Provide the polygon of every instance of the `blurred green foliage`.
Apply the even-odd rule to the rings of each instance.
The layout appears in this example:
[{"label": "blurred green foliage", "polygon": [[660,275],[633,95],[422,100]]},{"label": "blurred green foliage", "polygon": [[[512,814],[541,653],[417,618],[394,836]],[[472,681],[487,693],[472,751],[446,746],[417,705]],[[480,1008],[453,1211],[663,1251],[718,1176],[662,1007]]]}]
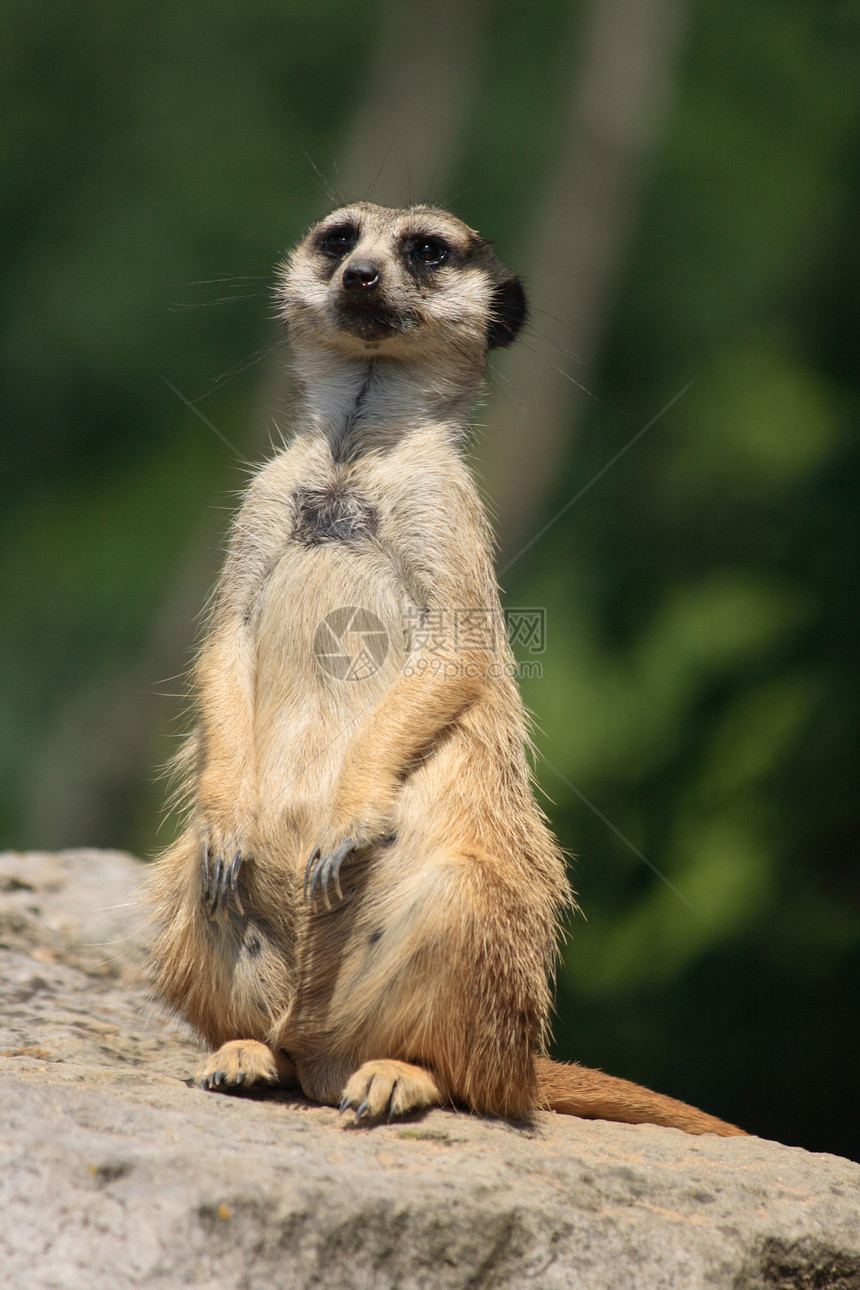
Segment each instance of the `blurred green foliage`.
[{"label": "blurred green foliage", "polygon": [[854,1103],[860,1060],[860,879],[857,813],[857,599],[851,569],[857,546],[858,400],[858,161],[860,86],[856,17],[844,5],[797,5],[741,7],[697,5],[674,110],[596,383],[594,404],[557,504],[583,485],[686,379],[697,383],[525,558],[531,594],[553,608],[546,679],[527,688],[545,734],[537,742],[566,776],[691,902],[688,908],[551,771],[542,770],[558,831],[581,857],[574,869],[588,920],[576,924],[560,994],[559,1046],[570,1054],[614,1070],[632,1061],[645,1082],[688,1090],[763,1134],[858,1156],[860,1133]]},{"label": "blurred green foliage", "polygon": [[[850,559],[856,549],[860,330],[860,18],[847,2],[704,0],[690,6],[679,82],[569,466],[534,529],[561,508],[693,377],[696,383],[503,577],[509,604],[546,606],[549,637],[540,678],[523,684],[537,723],[538,770],[587,918],[576,918],[559,986],[557,1050],[705,1105],[765,1136],[860,1156],[855,1097],[860,1065],[860,871],[857,854],[857,601]],[[0,358],[6,402],[0,523],[0,828],[9,846],[100,844],[153,850],[161,791],[152,781],[179,704],[156,696],[184,666],[245,454],[258,460],[267,450],[259,352],[279,345],[268,294],[273,262],[336,197],[319,190],[315,167],[328,177],[373,47],[379,4],[326,0],[314,6],[260,0],[73,6],[6,0],[0,37],[4,230]],[[458,212],[493,237],[515,265],[534,189],[552,166],[560,127],[553,103],[570,72],[559,32],[579,22],[578,6],[545,0],[527,6],[493,2],[454,188]],[[234,454],[161,379],[175,383],[238,450]]]}]

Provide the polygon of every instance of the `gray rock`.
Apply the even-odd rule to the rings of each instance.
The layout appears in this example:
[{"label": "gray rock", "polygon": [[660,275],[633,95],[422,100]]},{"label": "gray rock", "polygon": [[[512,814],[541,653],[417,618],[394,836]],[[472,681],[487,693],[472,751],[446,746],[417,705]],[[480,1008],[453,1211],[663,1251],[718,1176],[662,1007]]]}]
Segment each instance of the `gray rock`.
[{"label": "gray rock", "polygon": [[120,1290],[124,1287],[269,1290],[273,1287],[513,1287],[653,1290],[658,1287],[770,1290],[860,1287],[860,1165],[755,1139],[693,1138],[669,1129],[589,1122],[546,1114],[531,1129],[438,1109],[408,1122],[367,1129],[341,1128],[336,1112],[282,1093],[233,1095],[203,1094],[187,1082],[200,1054],[193,1039],[149,1002],[142,980],[144,921],[135,893],[144,865],[118,853],[79,851],[52,855],[0,855],[0,1071],[2,1115],[0,1189],[0,1263],[4,1284],[19,1290]]}]

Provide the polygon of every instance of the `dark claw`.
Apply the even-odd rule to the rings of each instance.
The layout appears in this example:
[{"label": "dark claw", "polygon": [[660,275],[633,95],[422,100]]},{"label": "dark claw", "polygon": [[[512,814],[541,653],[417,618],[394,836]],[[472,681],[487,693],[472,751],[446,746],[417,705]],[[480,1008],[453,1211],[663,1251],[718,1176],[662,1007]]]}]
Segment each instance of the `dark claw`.
[{"label": "dark claw", "polygon": [[218,911],[220,896],[220,890],[222,878],[222,860],[221,855],[219,852],[215,857],[209,896],[209,907],[208,911],[210,919],[213,919]]},{"label": "dark claw", "polygon": [[312,902],[316,901],[317,889],[320,889],[327,909],[331,908],[328,890],[329,881],[333,878],[338,899],[344,899],[339,876],[342,865],[355,849],[355,843],[352,838],[346,838],[329,856],[321,857],[319,846],[315,849],[310,858],[306,869],[304,889],[305,898],[309,893]]},{"label": "dark claw", "polygon": [[346,1096],[344,1096],[339,1105],[338,1110],[341,1115],[348,1109],[350,1099]]},{"label": "dark claw", "polygon": [[303,891],[303,897],[307,899],[309,892],[309,886],[314,868],[320,857],[320,850],[318,846],[312,853],[307,864],[306,868]]},{"label": "dark claw", "polygon": [[245,858],[240,851],[236,851],[229,865],[224,862],[220,853],[214,856],[214,863],[211,849],[207,846],[204,850],[203,863],[203,886],[202,893],[209,917],[213,919],[220,913],[225,913],[231,902],[239,915],[244,916],[244,911],[238,889],[238,876]]},{"label": "dark claw", "polygon": [[243,856],[238,850],[235,854],[229,870],[229,875],[225,875],[229,882],[229,892],[225,884],[223,892],[224,903],[231,898],[239,914],[244,917],[244,911],[238,891],[238,875],[243,862]]},{"label": "dark claw", "polygon": [[356,1121],[360,1121],[367,1113],[369,1109],[369,1105],[367,1099],[364,1099],[356,1109],[355,1113]]}]

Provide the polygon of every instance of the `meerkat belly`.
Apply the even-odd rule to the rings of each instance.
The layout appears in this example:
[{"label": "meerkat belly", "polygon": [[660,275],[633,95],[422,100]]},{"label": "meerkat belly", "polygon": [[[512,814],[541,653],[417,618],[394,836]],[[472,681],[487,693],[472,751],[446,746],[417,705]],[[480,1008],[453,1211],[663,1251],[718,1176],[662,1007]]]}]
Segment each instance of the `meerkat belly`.
[{"label": "meerkat belly", "polygon": [[347,743],[396,679],[404,663],[404,620],[412,602],[384,551],[368,545],[336,540],[307,545],[292,542],[270,576],[263,593],[256,631],[255,739],[260,800],[279,804],[272,814],[282,819],[287,815],[316,834],[331,798]]}]

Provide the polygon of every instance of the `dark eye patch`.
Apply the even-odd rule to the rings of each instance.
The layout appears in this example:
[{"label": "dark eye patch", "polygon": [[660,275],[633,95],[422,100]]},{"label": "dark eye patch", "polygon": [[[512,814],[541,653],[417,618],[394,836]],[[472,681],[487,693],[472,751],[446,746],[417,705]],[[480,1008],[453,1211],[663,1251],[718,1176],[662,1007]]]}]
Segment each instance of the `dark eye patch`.
[{"label": "dark eye patch", "polygon": [[321,230],[316,237],[316,249],[325,257],[336,261],[341,259],[352,251],[357,243],[359,234],[357,227],[351,224],[344,224]]},{"label": "dark eye patch", "polygon": [[446,239],[436,235],[411,235],[406,243],[405,248],[408,261],[411,265],[420,269],[436,268],[450,259],[453,249]]}]

